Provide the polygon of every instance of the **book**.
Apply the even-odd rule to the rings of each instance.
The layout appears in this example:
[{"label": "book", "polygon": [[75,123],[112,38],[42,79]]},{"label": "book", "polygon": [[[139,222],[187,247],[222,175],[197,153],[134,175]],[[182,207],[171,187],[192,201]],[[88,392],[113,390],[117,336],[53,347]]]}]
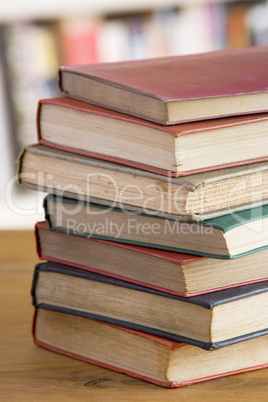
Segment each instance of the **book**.
[{"label": "book", "polygon": [[144,333],[86,318],[43,309],[37,309],[34,314],[33,325],[34,342],[43,348],[129,375],[165,387],[179,387],[229,375],[267,367],[267,345],[268,335],[227,346],[223,349],[216,350],[211,352],[184,343],[180,343]]},{"label": "book", "polygon": [[250,43],[252,43],[251,34],[248,22],[249,18],[249,14],[251,7],[245,4],[236,4],[230,7],[228,13],[228,17],[226,23],[226,34],[227,46],[231,48],[238,48],[250,46]]},{"label": "book", "polygon": [[210,172],[206,172],[181,178],[173,178],[155,174],[105,161],[56,149],[42,145],[35,145],[23,148],[18,161],[18,180],[25,187],[41,191],[63,195],[71,198],[89,201],[131,209],[138,209],[143,213],[156,215],[190,221],[196,221],[211,218],[244,209],[255,207],[268,202],[268,162],[264,162]]},{"label": "book", "polygon": [[51,230],[57,229],[63,231],[84,236],[149,247],[216,258],[229,259],[241,257],[245,255],[266,249],[268,245],[268,205],[198,222],[185,222],[174,219],[162,218],[158,216],[139,213],[118,208],[110,207],[99,204],[83,202],[67,198],[48,195],[44,200],[44,205],[46,220]]},{"label": "book", "polygon": [[60,66],[59,71],[59,89],[63,95],[153,121],[163,124],[167,124],[232,115],[245,114],[267,111],[267,77],[268,57],[267,46],[260,46],[235,49],[230,49],[191,55],[177,56],[110,63],[105,63],[74,66]]},{"label": "book", "polygon": [[63,150],[124,164],[156,173],[172,176],[179,176],[193,174],[216,169],[262,161],[268,159],[266,150],[268,130],[268,113],[238,116],[166,126],[161,125],[65,97],[39,100],[37,115],[37,126],[39,143]]},{"label": "book", "polygon": [[[59,61],[57,34],[57,28],[55,22],[49,21],[45,21],[41,24],[30,19],[26,20],[16,21],[12,24],[1,24],[1,60],[4,64],[5,81],[1,89],[6,89],[7,101],[8,108],[6,112],[10,127],[10,135],[9,140],[13,141],[14,150],[14,154],[17,155],[22,147],[27,144],[33,142],[36,137],[36,120],[35,115],[37,102],[42,96],[53,97],[58,94],[57,85],[57,77]],[[8,149],[4,151],[8,154]],[[10,157],[12,161],[14,157]]]},{"label": "book", "polygon": [[221,27],[221,22],[213,12],[214,2],[208,3],[200,3],[195,2],[194,7],[183,7],[178,10],[175,23],[174,32],[170,32],[169,39],[169,43],[171,43],[171,52],[168,54],[175,55],[181,55],[199,53],[208,52],[217,49],[222,49],[223,47],[217,46],[218,33],[213,29],[214,23]]},{"label": "book", "polygon": [[76,65],[81,64],[94,63],[99,61],[99,40],[104,22],[100,17],[93,20],[89,18],[86,19],[82,18],[72,20],[64,20],[59,25],[59,29],[62,46],[62,57],[65,64],[74,64]]},{"label": "book", "polygon": [[6,190],[6,186],[10,179],[15,173],[14,161],[17,155],[17,151],[16,147],[15,140],[12,136],[13,131],[11,126],[11,122],[9,110],[9,89],[7,83],[7,71],[6,67],[5,54],[2,43],[2,37],[3,25],[0,29],[0,89],[0,117],[1,125],[0,140],[1,144],[0,161],[0,167],[2,174],[1,173],[0,193],[5,194]]},{"label": "book", "polygon": [[268,280],[268,269],[267,265],[268,249],[264,250],[254,254],[250,254],[240,258],[231,260],[222,260],[191,255],[146,247],[96,239],[70,234],[57,230],[48,230],[47,222],[38,222],[35,227],[36,245],[39,258],[45,260],[72,266],[119,279],[180,296],[187,297],[231,287],[244,285],[250,283]]},{"label": "book", "polygon": [[267,321],[267,314],[268,282],[262,282],[186,298],[158,291],[113,278],[68,266],[49,262],[43,262],[35,266],[32,288],[33,307],[47,309],[91,318],[163,337],[177,341],[192,344],[204,349],[216,349],[254,337],[268,334]]},{"label": "book", "polygon": [[266,45],[268,42],[268,22],[266,17],[267,11],[267,4],[263,3],[256,3],[250,8],[248,14],[247,19],[248,27],[249,33],[250,31],[251,42],[253,46],[262,45]]}]

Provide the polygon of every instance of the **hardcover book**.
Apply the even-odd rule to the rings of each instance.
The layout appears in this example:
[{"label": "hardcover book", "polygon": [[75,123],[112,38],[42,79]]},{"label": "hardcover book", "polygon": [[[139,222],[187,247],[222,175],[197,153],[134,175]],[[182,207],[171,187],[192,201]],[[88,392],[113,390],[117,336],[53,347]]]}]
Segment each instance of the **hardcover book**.
[{"label": "hardcover book", "polygon": [[34,340],[37,345],[53,351],[59,353],[129,375],[165,387],[179,387],[234,374],[267,367],[268,356],[267,347],[268,335],[251,339],[211,352],[184,343],[180,343],[133,330],[70,314],[41,309],[37,309],[34,315],[33,330]]},{"label": "hardcover book", "polygon": [[268,130],[268,113],[232,117],[165,126],[85,103],[64,97],[39,100],[37,116],[37,123],[38,137],[41,144],[68,151],[135,167],[163,175],[180,176],[245,164],[268,159],[266,150]]},{"label": "hardcover book", "polygon": [[138,208],[140,212],[183,220],[192,221],[207,219],[244,209],[255,207],[264,203],[268,203],[268,162],[263,162],[198,174],[180,178],[173,178],[155,174],[117,164],[51,148],[43,145],[37,144],[24,148],[19,158],[18,165],[18,179],[21,184],[29,188],[41,191],[114,206],[118,205],[127,209]]},{"label": "hardcover book", "polygon": [[185,298],[161,292],[130,283],[61,264],[47,262],[36,264],[32,288],[33,305],[37,308],[43,308],[91,318],[156,335],[180,342],[188,343],[206,349],[215,349],[266,334],[268,333],[268,302],[267,281],[192,297]]},{"label": "hardcover book", "polygon": [[172,124],[180,122],[224,116],[267,111],[268,85],[267,71],[268,67],[268,46],[255,46],[246,48],[230,49],[199,54],[109,63],[74,66],[62,66],[59,70],[59,89],[63,95],[119,111],[163,124]]},{"label": "hardcover book", "polygon": [[173,251],[225,259],[241,257],[247,254],[263,250],[268,247],[268,205],[198,222],[184,222],[173,219],[165,219],[158,216],[127,211],[123,209],[110,207],[98,204],[84,202],[62,197],[49,195],[44,199],[45,216],[51,230],[56,229],[70,233],[107,240]]},{"label": "hardcover book", "polygon": [[37,250],[40,259],[64,264],[134,283],[151,288],[180,296],[187,297],[231,287],[244,285],[250,283],[268,280],[268,268],[267,263],[268,249],[239,258],[230,260],[222,260],[197,256],[157,249],[91,238],[87,238],[83,236],[70,234],[57,230],[48,230],[47,222],[37,222],[35,229]]}]

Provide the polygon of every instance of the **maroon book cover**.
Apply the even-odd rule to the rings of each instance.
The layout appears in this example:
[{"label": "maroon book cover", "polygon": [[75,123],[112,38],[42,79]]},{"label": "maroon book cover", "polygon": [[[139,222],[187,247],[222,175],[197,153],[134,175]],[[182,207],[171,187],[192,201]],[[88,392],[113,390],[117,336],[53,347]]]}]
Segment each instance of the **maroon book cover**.
[{"label": "maroon book cover", "polygon": [[[168,113],[165,120],[152,110],[152,105],[172,103],[193,100],[205,100],[214,99],[217,103],[219,98],[226,97],[230,98],[242,95],[268,93],[268,81],[267,73],[268,65],[268,46],[255,46],[246,48],[230,49],[191,55],[176,56],[159,58],[109,63],[74,66],[62,66],[59,70],[59,89],[64,95],[130,114],[157,121],[162,124],[172,124],[186,120],[182,113],[181,119],[176,122]],[[232,106],[225,110],[208,110],[205,102],[206,118],[213,118],[221,116],[242,113],[243,108],[247,108],[246,113],[260,112],[268,109],[263,99],[258,106],[254,102],[250,106],[235,104],[240,110],[232,110]],[[115,87],[132,93],[133,98],[137,94],[151,101],[148,111],[144,111],[144,105],[137,105],[123,101],[117,104],[117,99],[109,99],[114,95]],[[67,73],[72,75],[72,79],[80,82],[80,94],[74,94],[71,88],[67,86],[64,80]],[[93,91],[100,87],[101,91],[106,90],[109,85],[108,92],[94,99]],[[90,90],[84,88],[80,77],[90,79],[91,83]],[[189,120],[196,120],[198,116],[189,114]],[[147,112],[146,117],[141,115]],[[100,86],[100,83],[108,86]],[[93,90],[93,80],[95,85]]]},{"label": "maroon book cover", "polygon": [[[124,121],[142,127],[149,127],[162,133],[163,137],[170,136],[177,138],[184,136],[195,134],[196,136],[205,131],[210,131],[212,140],[214,130],[230,127],[242,126],[248,124],[253,124],[253,131],[255,122],[267,121],[268,125],[268,113],[236,116],[232,116],[224,118],[198,121],[166,126],[152,122],[139,118],[107,109],[77,100],[65,97],[56,97],[58,98],[44,99],[40,100],[38,104],[37,115],[37,130],[38,142],[43,145],[74,153],[92,157],[133,167],[162,175],[177,176],[186,176],[198,173],[259,162],[268,160],[268,156],[265,154],[261,157],[254,157],[250,159],[238,160],[228,163],[220,163],[221,157],[219,153],[219,164],[185,171],[170,171],[150,165],[150,161],[146,164],[140,163],[134,160],[126,159],[122,153],[122,157],[118,157],[102,153],[98,153],[83,149],[79,143],[79,132],[75,134],[78,140],[77,147],[71,147],[66,143],[57,141],[57,139],[49,141],[43,138],[42,134],[41,121],[42,105],[53,105],[89,114],[102,116],[105,118]],[[90,145],[90,127],[88,127],[88,142]]]}]

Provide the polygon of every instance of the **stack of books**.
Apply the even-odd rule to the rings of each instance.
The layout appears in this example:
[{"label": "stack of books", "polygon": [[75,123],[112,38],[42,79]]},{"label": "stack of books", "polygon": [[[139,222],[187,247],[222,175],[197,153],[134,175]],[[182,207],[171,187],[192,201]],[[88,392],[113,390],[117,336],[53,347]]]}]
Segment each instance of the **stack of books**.
[{"label": "stack of books", "polygon": [[268,159],[267,152],[268,124],[267,91],[268,47],[254,47],[195,55],[83,66],[59,68],[59,87],[62,97],[40,100],[37,113],[38,143],[24,148],[18,162],[18,180],[23,186],[48,193],[44,200],[45,222],[38,222],[35,229],[38,254],[42,261],[35,268],[32,288],[35,342],[45,348],[140,378],[167,387],[176,387],[268,366],[268,249]]}]

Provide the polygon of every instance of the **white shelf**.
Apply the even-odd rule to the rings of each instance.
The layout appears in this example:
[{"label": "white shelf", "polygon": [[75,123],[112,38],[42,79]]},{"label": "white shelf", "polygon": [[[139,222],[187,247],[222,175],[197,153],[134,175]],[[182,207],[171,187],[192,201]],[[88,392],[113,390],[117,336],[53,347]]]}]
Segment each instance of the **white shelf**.
[{"label": "white shelf", "polygon": [[154,10],[162,7],[180,6],[216,2],[226,2],[226,0],[141,0],[73,0],[47,0],[42,2],[33,0],[0,0],[0,23],[7,23],[20,20],[25,20],[48,19],[70,17],[85,15],[94,17],[99,15],[124,12],[123,13],[147,10]]}]

